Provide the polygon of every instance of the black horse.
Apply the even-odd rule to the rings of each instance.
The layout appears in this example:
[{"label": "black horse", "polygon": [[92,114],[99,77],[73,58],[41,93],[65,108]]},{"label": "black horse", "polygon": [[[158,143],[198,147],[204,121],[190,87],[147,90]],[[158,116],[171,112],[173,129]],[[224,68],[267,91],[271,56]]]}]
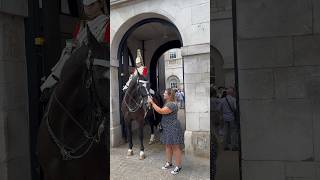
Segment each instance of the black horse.
[{"label": "black horse", "polygon": [[109,45],[98,42],[87,27],[88,35],[88,44],[81,47],[73,52],[70,58],[66,62],[61,73],[61,78],[55,87],[52,94],[39,130],[37,150],[40,164],[44,174],[45,180],[104,180],[109,178],[109,128],[107,128],[109,123],[110,97],[109,75],[110,71],[109,66]]},{"label": "black horse", "polygon": [[[145,118],[148,113],[152,111],[152,109],[150,108],[145,108],[144,104],[147,100],[147,90],[139,80],[144,80],[144,77],[142,75],[138,74],[133,77],[126,92],[122,101],[121,108],[123,115],[126,129],[128,144],[128,151],[127,155],[129,156],[133,155],[132,146],[133,148],[132,139],[132,121],[136,121],[138,124],[139,131],[140,149],[140,154],[139,159],[142,159],[141,160],[145,158],[144,152],[143,137],[144,139],[143,127],[144,129]],[[155,99],[154,100],[159,106],[159,100]]]},{"label": "black horse", "polygon": [[[162,117],[163,116],[154,110],[152,109],[147,112],[145,119],[148,123],[150,127],[151,131],[151,136],[149,142],[150,145],[154,143],[155,139],[155,129],[159,124],[161,120]],[[155,92],[155,94],[151,95],[154,101],[155,100],[157,102],[160,107],[162,107],[164,103],[163,104],[163,100],[159,92]]]}]

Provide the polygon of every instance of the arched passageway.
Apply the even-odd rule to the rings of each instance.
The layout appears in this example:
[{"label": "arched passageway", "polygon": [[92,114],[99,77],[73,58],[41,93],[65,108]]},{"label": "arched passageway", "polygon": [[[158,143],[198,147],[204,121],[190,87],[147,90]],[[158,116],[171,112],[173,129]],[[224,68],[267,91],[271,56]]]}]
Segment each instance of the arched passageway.
[{"label": "arched passageway", "polygon": [[[140,21],[136,23],[127,30],[122,37],[119,44],[117,54],[117,59],[119,63],[118,75],[119,93],[119,104],[120,104],[124,95],[122,89],[135,67],[135,61],[136,53],[137,49],[141,49],[142,54],[143,58],[144,64],[148,69],[148,78],[150,82],[151,88],[156,91],[160,90],[159,89],[159,81],[164,80],[162,76],[164,75],[165,68],[164,67],[164,62],[159,61],[160,57],[167,51],[174,48],[181,48],[183,43],[182,42],[181,36],[176,26],[171,22],[167,20],[159,18],[149,18]],[[123,120],[122,113],[120,113],[120,121],[122,132],[122,137],[125,138],[125,129]],[[160,89],[162,90],[166,87],[162,87]]]}]

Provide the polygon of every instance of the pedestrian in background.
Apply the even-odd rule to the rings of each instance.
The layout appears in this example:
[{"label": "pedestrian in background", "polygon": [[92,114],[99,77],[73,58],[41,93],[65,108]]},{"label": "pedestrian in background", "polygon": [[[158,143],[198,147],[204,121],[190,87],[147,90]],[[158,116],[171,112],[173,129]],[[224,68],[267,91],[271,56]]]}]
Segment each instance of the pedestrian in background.
[{"label": "pedestrian in background", "polygon": [[182,110],[185,106],[185,96],[183,91],[181,90],[180,92],[182,97],[182,101],[181,104],[182,102],[181,106]]},{"label": "pedestrian in background", "polygon": [[183,94],[182,94],[180,89],[178,89],[176,93],[176,95],[177,101],[181,109],[183,106]]},{"label": "pedestrian in background", "polygon": [[238,133],[239,129],[238,124],[236,121],[236,99],[231,95],[235,95],[234,94],[233,88],[228,88],[226,92],[226,96],[221,98],[220,100],[222,108],[224,123],[224,149],[227,150],[238,150],[239,148],[238,137]]}]

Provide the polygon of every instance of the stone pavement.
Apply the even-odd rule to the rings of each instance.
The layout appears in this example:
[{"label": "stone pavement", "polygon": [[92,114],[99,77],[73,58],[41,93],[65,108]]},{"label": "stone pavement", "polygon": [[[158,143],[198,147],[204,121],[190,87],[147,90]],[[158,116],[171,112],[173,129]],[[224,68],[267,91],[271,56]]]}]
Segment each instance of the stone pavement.
[{"label": "stone pavement", "polygon": [[[146,137],[144,142],[145,146],[145,153],[146,157],[145,160],[139,160],[139,142],[136,136],[133,141],[134,147],[133,146],[134,155],[129,157],[126,156],[127,150],[127,144],[125,144],[115,148],[111,148],[110,155],[110,174],[111,180],[210,180],[210,163],[209,159],[193,157],[183,155],[182,167],[182,171],[177,175],[173,175],[169,172],[173,169],[167,170],[160,169],[165,162],[164,148],[159,141],[152,145],[148,145],[148,138]],[[145,134],[149,135],[148,126],[146,126]],[[156,138],[159,139],[159,134],[156,134]]]}]

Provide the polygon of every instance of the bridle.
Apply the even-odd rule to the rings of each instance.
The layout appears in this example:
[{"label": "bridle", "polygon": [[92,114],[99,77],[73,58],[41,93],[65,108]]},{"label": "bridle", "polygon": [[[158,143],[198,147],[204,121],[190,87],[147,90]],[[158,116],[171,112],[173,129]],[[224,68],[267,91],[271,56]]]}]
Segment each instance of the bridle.
[{"label": "bridle", "polygon": [[[48,107],[44,117],[46,121],[48,131],[54,142],[58,147],[62,156],[62,159],[65,160],[79,159],[85,156],[90,150],[95,142],[96,144],[100,143],[100,138],[102,134],[105,130],[106,117],[103,111],[103,103],[101,102],[101,98],[99,98],[98,93],[95,82],[96,78],[94,70],[94,65],[102,65],[106,67],[110,67],[110,64],[108,64],[108,61],[104,60],[95,59],[92,55],[91,51],[89,48],[87,59],[87,73],[88,75],[85,84],[85,88],[89,90],[90,96],[90,101],[89,106],[93,107],[92,109],[92,113],[89,114],[91,125],[91,129],[95,129],[89,132],[86,128],[82,126],[76,118],[72,115],[68,109],[58,98],[56,94],[56,88],[55,88],[48,104]],[[48,115],[50,111],[52,102],[54,100],[57,102],[59,106],[79,129],[81,130],[85,140],[76,147],[71,147],[62,142],[55,134],[52,129],[50,124]],[[92,128],[96,123],[99,124],[98,128]],[[86,144],[88,146],[81,152],[79,152]]]},{"label": "bridle", "polygon": [[[133,113],[137,111],[142,107],[143,103],[143,98],[141,94],[142,93],[139,93],[141,86],[139,82],[139,76],[140,76],[138,73],[137,77],[138,75],[136,82],[135,82],[137,85],[135,89],[133,90],[136,91],[137,91],[139,95],[137,102],[134,97],[129,93],[129,90],[130,88],[127,90],[123,99],[124,99],[124,102],[129,111],[129,112]],[[131,99],[133,101],[134,105],[129,105],[127,101],[125,100],[127,99]],[[132,81],[131,83],[133,83]]]}]

